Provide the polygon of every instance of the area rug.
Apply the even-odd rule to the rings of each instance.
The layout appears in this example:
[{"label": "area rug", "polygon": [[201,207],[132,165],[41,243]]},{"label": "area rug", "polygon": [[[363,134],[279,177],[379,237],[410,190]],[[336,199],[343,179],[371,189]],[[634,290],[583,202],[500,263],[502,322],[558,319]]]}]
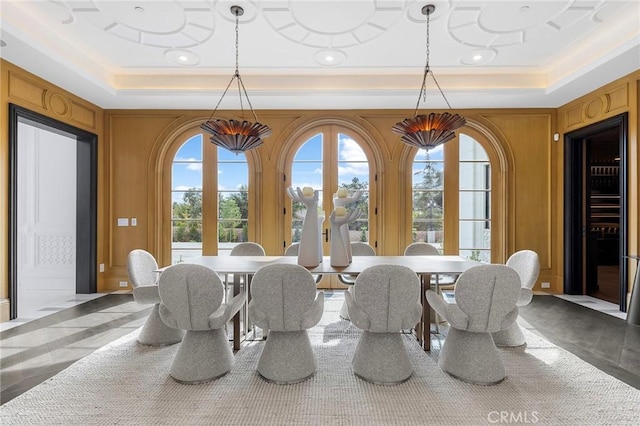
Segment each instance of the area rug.
[{"label": "area rug", "polygon": [[236,355],[234,369],[225,376],[208,384],[184,385],[176,383],[167,373],[179,345],[157,348],[142,346],[136,343],[136,331],[87,356],[52,378],[0,407],[0,424],[5,425],[367,425],[472,425],[495,424],[593,425],[638,425],[640,391],[602,372],[573,355],[526,330],[527,347],[501,350],[509,376],[498,385],[486,386],[467,384],[447,375],[437,366],[438,348],[429,353],[422,351],[413,337],[407,334],[404,338],[415,372],[407,382],[393,386],[374,385],[358,379],[351,371],[351,359],[361,332],[347,321],[341,320],[334,315],[309,331],[318,363],[317,374],[305,382],[293,385],[279,385],[264,382],[255,371],[264,341],[247,342]]}]

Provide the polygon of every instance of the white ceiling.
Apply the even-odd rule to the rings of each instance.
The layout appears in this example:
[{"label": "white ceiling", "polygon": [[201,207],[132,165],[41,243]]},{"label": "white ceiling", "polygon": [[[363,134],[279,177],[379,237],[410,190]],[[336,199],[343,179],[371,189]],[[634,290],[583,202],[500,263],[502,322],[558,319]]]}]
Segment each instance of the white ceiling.
[{"label": "white ceiling", "polygon": [[[3,58],[106,109],[126,108],[214,109],[235,68],[235,18],[230,11],[231,5],[243,6],[245,14],[239,18],[239,69],[254,109],[292,109],[415,108],[426,58],[426,18],[420,11],[427,4],[437,5],[430,25],[430,65],[452,108],[557,107],[640,68],[640,0],[447,0],[291,0],[287,1],[207,0],[0,0],[0,53]],[[428,80],[427,102],[420,107],[447,108],[432,80]],[[232,88],[220,105],[220,109],[239,109],[237,88]],[[327,50],[335,57],[332,65],[325,62]],[[179,63],[178,56],[186,56],[187,64]],[[480,61],[473,61],[474,54],[482,54]]]}]

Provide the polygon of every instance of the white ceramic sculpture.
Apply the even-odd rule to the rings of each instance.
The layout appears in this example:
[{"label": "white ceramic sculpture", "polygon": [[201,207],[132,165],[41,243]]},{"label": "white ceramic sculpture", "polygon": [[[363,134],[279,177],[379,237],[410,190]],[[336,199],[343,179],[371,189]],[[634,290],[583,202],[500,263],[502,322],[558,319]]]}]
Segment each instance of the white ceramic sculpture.
[{"label": "white ceramic sculpture", "polygon": [[[318,232],[320,236],[318,239],[318,253],[319,257],[318,261],[321,262],[323,261],[322,233],[322,229],[325,218],[324,211],[318,211]],[[298,219],[304,222],[306,214],[306,211],[299,211],[295,213],[295,214]]]},{"label": "white ceramic sculpture", "polygon": [[[339,188],[333,197],[334,208],[341,207],[346,208],[355,203],[361,198],[362,192],[361,190],[355,191],[350,197],[346,188]],[[346,246],[347,254],[350,263],[352,260],[352,254],[350,241],[348,223],[346,225],[340,228],[340,233],[344,242]]]},{"label": "white ceramic sculpture", "polygon": [[306,211],[303,223],[298,256],[298,264],[305,267],[313,267],[318,266],[322,259],[321,241],[320,234],[318,210],[318,191],[306,186],[301,190],[298,186],[295,190],[291,187],[287,187],[287,192],[290,198],[305,205]]},{"label": "white ceramic sculpture", "polygon": [[345,227],[348,228],[348,224],[356,220],[360,217],[361,213],[358,209],[347,212],[344,207],[339,206],[330,214],[331,232],[330,261],[331,266],[340,267],[349,266],[350,260],[347,250],[347,245],[350,249],[350,241],[344,239],[341,228]]}]

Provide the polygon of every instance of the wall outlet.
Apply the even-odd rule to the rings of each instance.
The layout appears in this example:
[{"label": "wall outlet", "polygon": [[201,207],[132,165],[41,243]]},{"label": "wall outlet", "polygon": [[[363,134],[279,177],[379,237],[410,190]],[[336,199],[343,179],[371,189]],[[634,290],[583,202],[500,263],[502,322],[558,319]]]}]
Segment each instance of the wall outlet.
[{"label": "wall outlet", "polygon": [[100,263],[99,266],[99,272],[103,272],[105,271],[105,267],[104,263]]},{"label": "wall outlet", "polygon": [[548,288],[546,289],[550,288],[550,283],[548,282],[542,282],[541,284],[541,288]]},{"label": "wall outlet", "polygon": [[128,285],[127,281],[120,281],[119,284],[120,287],[127,287]]}]

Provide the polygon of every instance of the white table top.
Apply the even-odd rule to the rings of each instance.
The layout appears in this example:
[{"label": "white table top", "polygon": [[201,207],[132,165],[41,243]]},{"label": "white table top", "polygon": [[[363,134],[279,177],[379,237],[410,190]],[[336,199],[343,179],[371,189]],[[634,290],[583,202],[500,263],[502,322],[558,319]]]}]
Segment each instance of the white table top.
[{"label": "white table top", "polygon": [[[441,256],[435,256],[353,256],[351,265],[344,267],[334,267],[330,265],[330,256],[325,256],[322,263],[313,268],[307,268],[312,274],[358,274],[368,267],[381,264],[402,265],[408,267],[418,274],[459,274],[474,266],[482,264],[460,256],[445,255]],[[297,264],[297,256],[202,256],[185,259],[185,263],[204,265],[221,274],[230,273],[252,274],[262,267],[271,264]]]}]

